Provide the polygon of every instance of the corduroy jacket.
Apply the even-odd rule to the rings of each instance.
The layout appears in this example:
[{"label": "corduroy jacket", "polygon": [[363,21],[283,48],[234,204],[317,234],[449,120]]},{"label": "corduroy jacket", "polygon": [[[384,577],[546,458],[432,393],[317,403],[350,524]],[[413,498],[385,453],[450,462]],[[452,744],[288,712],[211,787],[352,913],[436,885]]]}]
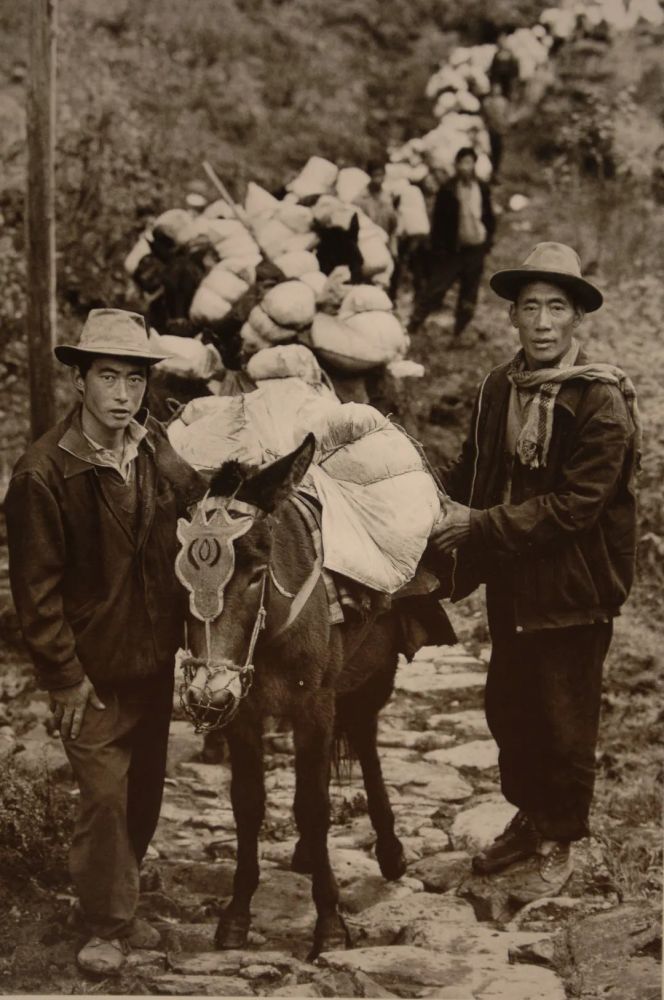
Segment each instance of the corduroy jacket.
[{"label": "corduroy jacket", "polygon": [[175,579],[176,517],[203,494],[205,488],[199,476],[174,452],[162,426],[145,412],[137,418],[144,421],[148,432],[139,445],[136,466],[139,511],[136,532],[119,516],[102,488],[101,477],[115,472],[95,466],[60,445],[82,438],[78,410],[34,442],[14,468],[5,502],[12,592],[23,634],[34,663],[41,686],[51,690],[75,685],[86,675],[100,691],[107,690],[173,668],[174,653],[181,642],[185,609],[184,592]]},{"label": "corduroy jacket", "polygon": [[[517,631],[527,631],[589,623],[614,617],[629,593],[633,579],[636,546],[635,451],[633,423],[625,400],[618,388],[598,381],[572,380],[563,384],[555,401],[552,438],[545,467],[530,469],[515,459],[510,503],[502,502],[505,475],[504,448],[510,386],[506,363],[492,371],[483,382],[474,407],[470,432],[457,462],[440,476],[450,497],[471,507],[470,540],[458,549],[451,596],[453,600],[467,595],[481,582],[500,589],[502,580],[512,588]],[[581,351],[577,364],[588,363]]]}]

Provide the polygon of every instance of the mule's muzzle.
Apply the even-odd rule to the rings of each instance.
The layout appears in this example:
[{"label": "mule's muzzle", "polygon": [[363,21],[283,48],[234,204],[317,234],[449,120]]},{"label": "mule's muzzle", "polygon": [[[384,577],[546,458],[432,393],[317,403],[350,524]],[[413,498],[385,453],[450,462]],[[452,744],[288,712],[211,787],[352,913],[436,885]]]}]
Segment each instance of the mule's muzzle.
[{"label": "mule's muzzle", "polygon": [[187,657],[181,661],[184,678],[179,690],[181,707],[194,724],[196,732],[206,732],[223,727],[234,717],[242,699],[249,691],[253,678],[254,665],[248,664],[241,668],[227,661],[209,662],[193,657]]}]

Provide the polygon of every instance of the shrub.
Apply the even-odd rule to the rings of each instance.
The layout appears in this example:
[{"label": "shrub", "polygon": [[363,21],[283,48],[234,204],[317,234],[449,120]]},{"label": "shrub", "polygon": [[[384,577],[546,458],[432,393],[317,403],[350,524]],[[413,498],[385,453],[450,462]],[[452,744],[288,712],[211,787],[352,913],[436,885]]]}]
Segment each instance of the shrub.
[{"label": "shrub", "polygon": [[3,777],[0,787],[0,872],[19,878],[35,877],[50,882],[60,882],[67,878],[67,850],[73,829],[74,805],[72,798],[60,785],[56,784],[45,765],[40,773],[23,774],[13,763],[10,755],[1,762]]}]

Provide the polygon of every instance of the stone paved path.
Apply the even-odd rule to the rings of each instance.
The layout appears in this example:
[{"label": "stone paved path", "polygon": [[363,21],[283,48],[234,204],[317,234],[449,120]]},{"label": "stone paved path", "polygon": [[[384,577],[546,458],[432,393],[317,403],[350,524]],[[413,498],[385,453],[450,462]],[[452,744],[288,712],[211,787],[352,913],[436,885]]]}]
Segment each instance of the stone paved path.
[{"label": "stone paved path", "polygon": [[[380,729],[381,759],[410,868],[398,884],[383,881],[372,853],[373,835],[366,813],[359,767],[346,782],[332,785],[333,821],[330,837],[331,855],[354,948],[322,955],[314,965],[306,962],[314,921],[309,878],[288,871],[296,834],[292,818],[293,777],[290,735],[268,736],[267,812],[262,843],[261,885],[254,899],[251,944],[246,951],[224,952],[213,950],[213,936],[221,901],[230,894],[235,846],[234,826],[228,792],[230,773],[227,765],[196,763],[203,744],[187,722],[174,722],[164,807],[144,881],[141,910],[162,928],[163,950],[132,955],[132,971],[150,992],[171,995],[437,997],[446,1000],[561,1000],[566,995],[558,975],[541,965],[548,932],[478,921],[473,905],[456,893],[470,874],[470,852],[494,838],[514,812],[502,801],[497,788],[496,748],[487,731],[481,706],[486,665],[457,647],[450,649],[425,648],[413,663],[399,666],[395,696],[383,714]],[[522,964],[520,956],[540,964]]]}]

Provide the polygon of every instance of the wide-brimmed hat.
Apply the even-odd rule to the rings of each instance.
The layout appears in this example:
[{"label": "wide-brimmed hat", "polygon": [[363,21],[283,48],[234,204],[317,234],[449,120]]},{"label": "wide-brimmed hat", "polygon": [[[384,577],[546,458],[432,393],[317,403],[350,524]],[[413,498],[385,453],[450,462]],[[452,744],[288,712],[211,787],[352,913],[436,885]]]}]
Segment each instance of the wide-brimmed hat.
[{"label": "wide-brimmed hat", "polygon": [[150,342],[144,319],[140,314],[118,309],[103,308],[91,310],[83,327],[78,345],[59,345],[54,348],[54,354],[59,361],[70,366],[76,366],[84,356],[95,355],[103,355],[145,362],[151,365],[172,356],[155,348]]},{"label": "wide-brimmed hat", "polygon": [[535,246],[521,266],[517,268],[501,270],[492,275],[489,282],[491,288],[500,296],[511,301],[516,301],[519,291],[525,284],[537,281],[544,281],[560,286],[571,294],[575,302],[579,303],[588,313],[600,308],[603,303],[603,296],[598,288],[582,276],[579,256],[574,249],[564,244],[553,242],[542,242]]}]

